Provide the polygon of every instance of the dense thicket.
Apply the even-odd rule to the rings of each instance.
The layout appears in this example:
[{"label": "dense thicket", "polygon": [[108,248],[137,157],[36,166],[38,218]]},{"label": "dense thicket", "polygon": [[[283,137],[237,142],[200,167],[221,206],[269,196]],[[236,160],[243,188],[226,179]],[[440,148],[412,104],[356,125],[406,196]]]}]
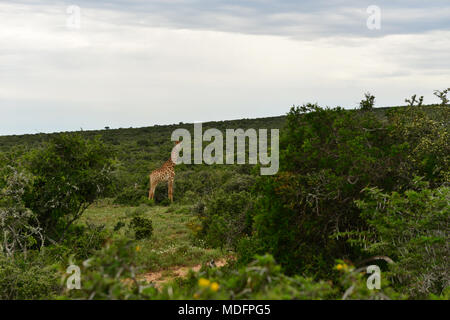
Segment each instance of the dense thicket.
[{"label": "dense thicket", "polygon": [[[364,189],[374,186],[385,192],[401,192],[416,188],[416,177],[421,177],[433,187],[438,187],[449,182],[449,168],[450,144],[448,132],[449,106],[411,107],[390,111],[383,117],[373,112],[361,110],[325,109],[312,104],[302,107],[292,108],[288,115],[281,142],[280,160],[281,166],[279,174],[273,177],[261,178],[258,184],[258,199],[254,213],[254,234],[251,240],[243,239],[243,257],[248,256],[246,246],[257,252],[271,252],[288,273],[305,273],[322,278],[329,277],[329,271],[336,258],[344,258],[356,262],[367,257],[364,246],[359,246],[349,240],[353,234],[359,234],[370,227],[386,231],[386,226],[374,225],[374,221],[362,214],[357,201],[365,198]],[[440,214],[441,232],[448,232],[448,210]],[[437,214],[434,201],[424,202],[421,210]],[[423,227],[412,214],[404,219],[417,230]],[[392,224],[389,230],[392,237],[399,237],[405,231]],[[448,205],[448,189],[432,191],[443,193]],[[392,254],[392,251],[385,251],[379,246],[378,254]],[[408,259],[414,259],[416,253],[409,251]],[[441,248],[448,254],[448,247],[441,243]],[[445,269],[449,266],[441,263],[448,262],[444,259],[439,265]],[[379,243],[373,238],[374,244]]]}]

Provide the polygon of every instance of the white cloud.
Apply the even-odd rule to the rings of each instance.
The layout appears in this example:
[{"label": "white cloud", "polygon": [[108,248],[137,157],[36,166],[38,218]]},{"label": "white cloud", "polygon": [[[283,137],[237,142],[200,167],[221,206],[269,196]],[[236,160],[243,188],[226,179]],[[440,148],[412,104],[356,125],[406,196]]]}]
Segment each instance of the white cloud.
[{"label": "white cloud", "polygon": [[[450,31],[440,30],[417,34],[396,34],[379,37],[333,35],[316,39],[292,37],[288,32],[284,35],[226,32],[215,29],[158,27],[136,18],[136,13],[102,8],[82,8],[82,28],[78,31],[66,29],[65,5],[19,5],[1,3],[0,8],[0,104],[0,134],[28,132],[100,128],[104,126],[123,127],[168,123],[264,116],[284,114],[292,104],[316,101],[324,105],[354,107],[366,89],[376,94],[379,105],[401,104],[405,97],[418,93],[431,103],[433,89],[449,86],[450,74],[449,52],[450,46]],[[240,18],[227,22],[228,16],[223,16],[222,23],[241,26],[251,22]],[[297,16],[273,15],[274,20],[296,20]],[[346,23],[338,15],[332,17],[335,24]],[[314,25],[310,15],[304,15],[308,25]],[[164,18],[154,14],[155,19],[163,22]]]}]

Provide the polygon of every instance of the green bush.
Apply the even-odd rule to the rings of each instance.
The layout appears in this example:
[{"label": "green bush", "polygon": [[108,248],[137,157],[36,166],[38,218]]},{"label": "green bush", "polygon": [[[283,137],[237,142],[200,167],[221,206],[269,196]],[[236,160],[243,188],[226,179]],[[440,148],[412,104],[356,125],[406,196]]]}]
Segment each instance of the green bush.
[{"label": "green bush", "polygon": [[26,206],[36,214],[47,238],[59,241],[63,239],[68,229],[83,213],[86,208],[105,192],[110,185],[113,166],[110,153],[104,144],[97,139],[87,141],[78,135],[59,134],[54,136],[41,148],[32,151],[27,158],[27,165],[28,169],[34,177],[32,186],[24,197]]},{"label": "green bush", "polygon": [[146,202],[148,199],[148,191],[145,190],[141,188],[127,187],[123,189],[123,190],[119,192],[114,201],[114,204],[126,205],[133,206],[137,206],[141,204]]},{"label": "green bush", "polygon": [[365,94],[365,99],[361,100],[359,107],[361,110],[366,111],[370,111],[373,109],[375,102],[375,97],[368,92],[366,93]]},{"label": "green bush", "polygon": [[0,252],[12,258],[16,252],[25,252],[30,249],[41,247],[44,243],[44,239],[43,232],[36,215],[25,206],[23,197],[26,190],[30,188],[31,178],[27,174],[17,171],[14,167],[8,166],[0,169]]},{"label": "green bush", "polygon": [[97,250],[101,249],[107,240],[111,235],[106,229],[104,225],[95,225],[90,224],[86,225],[76,225],[71,228],[66,238],[62,243],[62,245],[67,247],[71,255],[78,259],[86,259],[90,256]]},{"label": "green bush", "polygon": [[413,176],[423,176],[429,182],[432,187],[440,186],[443,183],[450,181],[450,172],[448,169],[450,166],[450,135],[449,131],[450,107],[446,106],[424,106],[420,107],[409,107],[389,112],[388,117],[390,125],[389,133],[392,139],[396,141],[406,151],[407,157],[402,171],[409,174],[409,178],[403,189],[405,190],[412,187]]},{"label": "green bush", "polygon": [[282,273],[282,269],[275,261],[271,255],[255,256],[250,264],[236,268],[232,266],[219,269],[205,267],[197,273],[191,272],[187,278],[165,285],[163,289],[159,291],[152,287],[144,288],[141,294],[142,298],[153,299],[217,299],[286,300],[296,299],[301,300],[344,299],[401,299],[405,297],[393,291],[386,280],[383,281],[381,290],[369,290],[366,285],[366,276],[349,266],[346,270],[329,272],[337,272],[338,284],[335,285],[328,281],[318,281],[297,275],[290,277]]},{"label": "green bush", "polygon": [[362,210],[362,216],[369,222],[370,230],[362,234],[356,234],[357,239],[366,239],[363,244],[372,255],[386,255],[392,258],[396,263],[392,265],[392,271],[402,291],[409,294],[413,298],[425,298],[432,294],[439,296],[450,286],[448,246],[450,239],[447,227],[450,222],[450,187],[440,187],[436,189],[429,189],[426,184],[420,183],[416,180],[421,186],[416,190],[409,190],[402,193],[385,193],[377,188],[366,189],[367,199],[356,202]]},{"label": "green bush", "polygon": [[129,228],[134,231],[135,239],[137,240],[146,239],[151,237],[153,232],[153,230],[152,221],[148,218],[136,216],[137,217],[133,217],[129,224]]},{"label": "green bush", "polygon": [[[169,299],[251,299],[256,300],[265,299],[274,300],[283,299],[287,300],[296,299],[369,299],[404,298],[392,290],[385,279],[381,290],[368,290],[366,284],[365,277],[359,272],[350,266],[340,271],[330,271],[338,273],[338,284],[334,285],[328,281],[318,281],[297,275],[292,277],[282,274],[282,269],[275,261],[271,255],[257,256],[250,264],[237,267],[230,261],[230,266],[222,268],[212,268],[205,266],[198,272],[190,272],[187,278],[181,278],[165,284],[163,288],[158,289],[151,283],[149,284],[139,281],[136,275],[137,268],[130,263],[139,247],[132,242],[119,238],[115,243],[109,244],[83,263],[81,271],[81,290],[65,290],[60,298],[91,299],[150,299],[154,300]],[[62,280],[67,280],[67,274]]]},{"label": "green bush", "polygon": [[[65,299],[94,299],[98,300],[135,299],[139,299],[139,287],[135,275],[136,269],[130,261],[133,261],[136,250],[136,246],[133,241],[120,238],[113,242],[109,242],[100,250],[80,265],[81,277],[81,289],[77,290],[69,290],[65,287],[60,298]],[[63,283],[66,282],[69,275],[65,274],[63,278]]]},{"label": "green bush", "polygon": [[220,190],[206,201],[204,205],[201,203],[196,206],[196,209],[201,221],[201,228],[197,235],[198,238],[205,240],[208,245],[215,247],[220,247],[235,248],[240,238],[250,233],[252,221],[250,213],[252,208],[253,202],[251,194],[245,191],[228,193],[224,191]]},{"label": "green bush", "polygon": [[0,300],[48,299],[52,298],[54,294],[60,290],[58,271],[57,267],[52,265],[48,265],[45,260],[41,258],[40,254],[35,252],[28,252],[27,257],[21,254],[17,254],[12,258],[0,254]]},{"label": "green bush", "polygon": [[341,258],[356,261],[365,259],[367,254],[362,247],[351,246],[341,232],[354,232],[369,229],[367,217],[360,215],[361,210],[355,205],[355,200],[364,200],[365,194],[361,191],[368,186],[375,186],[388,192],[404,190],[412,186],[414,175],[424,176],[434,186],[441,184],[449,179],[448,168],[450,151],[448,129],[449,107],[410,107],[389,111],[386,116],[375,111],[345,110],[340,108],[324,109],[313,104],[290,109],[280,143],[280,170],[277,176],[260,178],[257,185],[257,201],[254,212],[253,238],[262,246],[256,252],[271,252],[288,273],[306,273],[322,278],[329,278],[328,271],[336,259]]},{"label": "green bush", "polygon": [[336,259],[345,258],[352,260],[360,257],[359,249],[351,247],[343,240],[332,236],[335,232],[366,227],[365,221],[359,216],[359,210],[352,201],[363,196],[360,192],[366,185],[377,185],[389,189],[395,188],[402,182],[403,176],[399,169],[404,158],[402,148],[396,146],[387,133],[386,125],[372,112],[349,111],[340,108],[324,109],[316,105],[308,105],[291,109],[280,142],[280,171],[275,177],[261,177],[257,186],[258,199],[255,209],[254,237],[262,246],[259,251],[272,253],[280,264],[290,273],[306,273],[321,277],[325,277]]}]

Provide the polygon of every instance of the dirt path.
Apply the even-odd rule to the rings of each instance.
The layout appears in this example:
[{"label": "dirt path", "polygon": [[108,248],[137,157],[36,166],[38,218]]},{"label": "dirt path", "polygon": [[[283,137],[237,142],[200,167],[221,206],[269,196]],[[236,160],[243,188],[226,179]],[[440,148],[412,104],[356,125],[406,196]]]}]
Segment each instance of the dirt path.
[{"label": "dirt path", "polygon": [[[203,265],[199,264],[192,267],[173,267],[169,269],[164,271],[150,272],[138,275],[136,280],[141,280],[146,282],[155,284],[155,287],[161,288],[163,284],[167,282],[176,278],[182,278],[186,277],[190,269],[197,273]],[[227,263],[227,259],[221,259],[217,261],[216,260],[215,264],[217,268],[224,267]],[[170,273],[170,276],[164,276],[163,273]]]}]

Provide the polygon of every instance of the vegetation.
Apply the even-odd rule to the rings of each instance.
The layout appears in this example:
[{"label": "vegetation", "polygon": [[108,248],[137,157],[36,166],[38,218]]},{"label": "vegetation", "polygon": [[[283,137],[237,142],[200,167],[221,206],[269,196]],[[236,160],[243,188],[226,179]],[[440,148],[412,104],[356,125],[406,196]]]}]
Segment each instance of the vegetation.
[{"label": "vegetation", "polygon": [[[258,166],[242,165],[178,165],[174,191],[175,203],[167,200],[167,184],[157,187],[155,201],[148,201],[148,174],[168,159],[172,145],[169,139],[173,130],[187,125],[178,125],[67,133],[0,137],[0,299],[357,299],[449,299],[449,201],[450,155],[448,90],[434,92],[442,100],[440,105],[424,105],[422,97],[412,96],[405,107],[374,108],[375,97],[368,92],[355,111],[338,108],[323,108],[315,104],[293,107],[285,117],[205,123],[202,129],[215,128],[223,131],[227,128],[280,128],[280,170],[275,176],[259,176]],[[368,264],[377,264],[382,270],[381,290],[371,290],[366,285]],[[70,276],[66,268],[73,263],[81,269],[81,290],[70,290],[65,286]]]}]

